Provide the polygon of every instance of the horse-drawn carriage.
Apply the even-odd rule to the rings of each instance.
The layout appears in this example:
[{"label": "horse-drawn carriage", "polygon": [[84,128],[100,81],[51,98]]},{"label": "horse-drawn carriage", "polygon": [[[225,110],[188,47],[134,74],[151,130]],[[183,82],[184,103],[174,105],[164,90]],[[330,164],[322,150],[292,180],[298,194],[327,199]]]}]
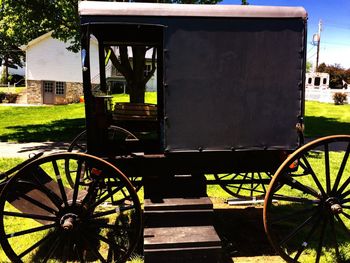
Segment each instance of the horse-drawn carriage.
[{"label": "horse-drawn carriage", "polygon": [[[265,197],[264,214],[264,225],[271,244],[284,259],[291,262],[303,261],[306,254],[314,253],[316,262],[322,262],[329,257],[339,261],[348,259],[350,219],[349,203],[350,187],[349,171],[350,135],[327,137],[303,146],[304,87],[307,15],[303,8],[279,7],[146,4],[84,1],[80,3],[83,82],[87,128],[73,142],[68,153],[59,153],[31,160],[12,176],[11,171],[3,175],[0,209],[0,241],[5,252],[12,261],[81,261],[124,262],[130,256],[141,236],[143,225],[140,197],[145,203],[184,199],[188,200],[205,198],[207,184],[217,184],[233,196],[245,199]],[[116,101],[110,92],[121,80],[122,74],[131,101]],[[152,76],[156,98],[150,103],[145,103],[144,93]],[[336,153],[332,150],[339,145],[345,150]],[[155,255],[145,261],[160,262]],[[169,250],[166,258],[171,262],[173,253]],[[181,221],[175,209],[173,215],[176,221]],[[135,192],[143,185],[143,196]],[[218,257],[208,258],[208,262],[219,261]],[[17,240],[28,239],[23,246]],[[193,216],[194,204],[189,207]]]}]

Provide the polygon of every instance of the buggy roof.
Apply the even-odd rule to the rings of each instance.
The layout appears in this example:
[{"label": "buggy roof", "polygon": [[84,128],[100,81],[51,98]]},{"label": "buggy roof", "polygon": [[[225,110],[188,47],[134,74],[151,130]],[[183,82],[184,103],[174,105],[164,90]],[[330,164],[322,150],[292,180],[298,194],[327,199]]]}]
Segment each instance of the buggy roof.
[{"label": "buggy roof", "polygon": [[178,4],[171,4],[139,3],[115,2],[85,1],[79,2],[79,12],[81,16],[162,16],[185,17],[238,17],[242,18],[246,17],[253,18],[300,18],[307,19],[307,13],[303,7],[283,7],[269,6],[237,5],[212,5]]}]

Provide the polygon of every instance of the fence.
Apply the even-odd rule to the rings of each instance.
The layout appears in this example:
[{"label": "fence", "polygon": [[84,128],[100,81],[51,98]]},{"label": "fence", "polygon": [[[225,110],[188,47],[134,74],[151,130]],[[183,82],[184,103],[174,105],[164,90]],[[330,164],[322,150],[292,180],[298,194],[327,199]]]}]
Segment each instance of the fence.
[{"label": "fence", "polygon": [[336,93],[345,93],[347,96],[347,103],[350,103],[350,90],[348,89],[320,89],[310,88],[306,88],[305,91],[305,99],[311,101],[316,101],[330,103],[334,103],[333,95]]}]

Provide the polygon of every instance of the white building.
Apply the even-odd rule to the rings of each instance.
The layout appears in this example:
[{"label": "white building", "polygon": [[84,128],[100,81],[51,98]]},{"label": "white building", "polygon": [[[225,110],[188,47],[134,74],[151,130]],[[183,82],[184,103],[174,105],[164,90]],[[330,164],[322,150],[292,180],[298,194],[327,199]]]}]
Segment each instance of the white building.
[{"label": "white building", "polygon": [[[26,79],[28,103],[33,104],[64,104],[79,101],[79,97],[83,94],[82,89],[82,73],[81,56],[80,52],[76,53],[66,50],[70,43],[65,43],[51,37],[52,32],[49,32],[31,41],[26,46],[22,46],[22,50],[26,51]],[[92,82],[98,84],[99,80],[98,51],[98,44],[95,39],[91,39],[90,48],[91,62],[90,69]],[[124,78],[118,73],[112,65],[106,65],[106,75],[108,83],[121,83],[125,82]],[[147,84],[148,90],[153,90],[157,83],[155,75]],[[145,59],[150,62],[147,58],[152,55],[149,51]]]}]

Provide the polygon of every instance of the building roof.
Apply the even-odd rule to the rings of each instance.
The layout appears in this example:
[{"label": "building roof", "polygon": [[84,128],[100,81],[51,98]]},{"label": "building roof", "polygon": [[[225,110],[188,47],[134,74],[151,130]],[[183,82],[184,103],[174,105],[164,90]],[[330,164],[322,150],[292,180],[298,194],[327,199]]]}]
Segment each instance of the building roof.
[{"label": "building roof", "polygon": [[265,6],[243,5],[212,5],[178,4],[170,4],[140,3],[118,2],[83,1],[79,3],[79,12],[81,16],[97,15],[98,16],[177,16],[181,17],[185,16],[194,17],[239,17],[262,18],[307,18],[307,13],[303,7],[287,7]]},{"label": "building roof", "polygon": [[50,32],[44,34],[34,39],[29,42],[28,43],[27,45],[23,45],[19,48],[24,51],[28,50],[31,46],[35,45],[43,40],[47,39],[47,38],[51,37],[51,36],[53,32],[54,31],[50,31]]}]

